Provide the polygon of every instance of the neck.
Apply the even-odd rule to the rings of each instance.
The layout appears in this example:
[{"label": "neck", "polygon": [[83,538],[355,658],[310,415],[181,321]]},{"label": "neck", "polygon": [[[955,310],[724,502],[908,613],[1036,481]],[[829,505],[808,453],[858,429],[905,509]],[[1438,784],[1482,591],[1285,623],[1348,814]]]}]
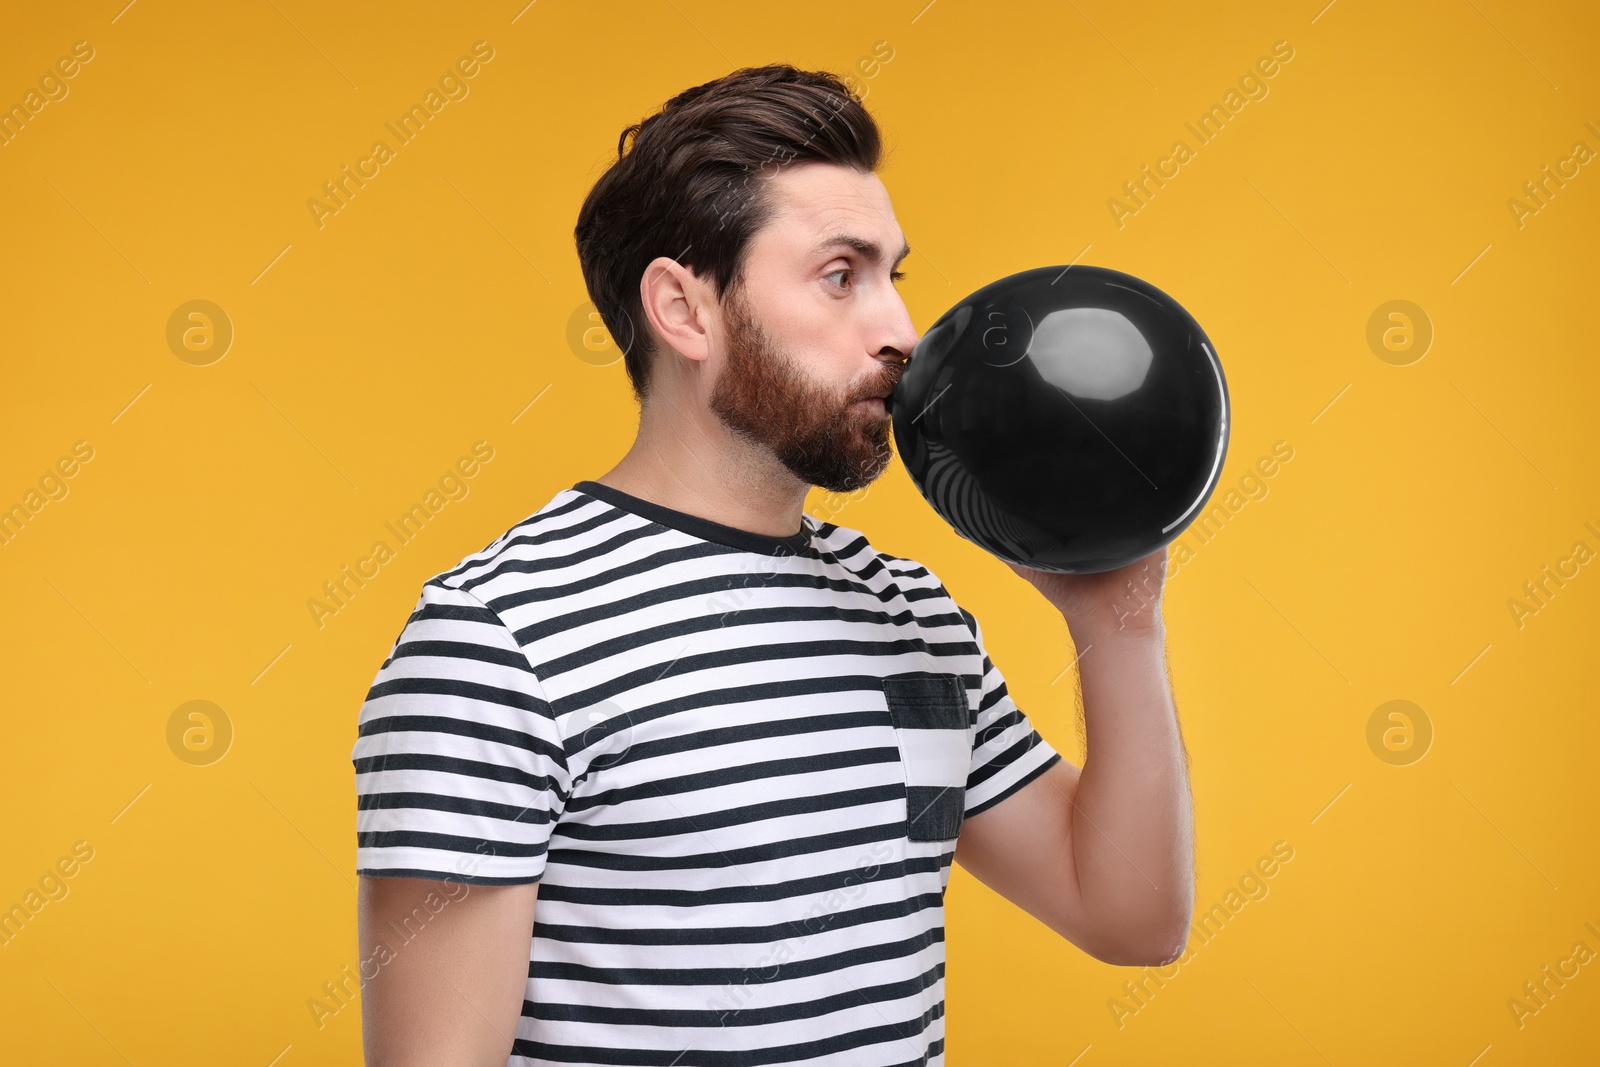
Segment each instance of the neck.
[{"label": "neck", "polygon": [[788,536],[798,531],[809,486],[797,479],[765,450],[729,432],[718,420],[701,417],[672,423],[658,416],[656,399],[645,403],[637,437],[628,452],[611,470],[593,480],[628,494],[671,509],[743,530],[776,536]]}]

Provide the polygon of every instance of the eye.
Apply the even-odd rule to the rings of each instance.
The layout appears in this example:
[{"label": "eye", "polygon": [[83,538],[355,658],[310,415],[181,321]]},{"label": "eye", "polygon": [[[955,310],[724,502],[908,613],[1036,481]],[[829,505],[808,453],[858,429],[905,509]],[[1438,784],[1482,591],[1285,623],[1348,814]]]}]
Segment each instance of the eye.
[{"label": "eye", "polygon": [[[851,268],[842,268],[823,276],[831,278],[836,275],[847,275],[853,277],[856,272]],[[896,282],[902,280],[906,277],[906,273],[901,271],[893,271],[890,275],[891,281]],[[834,283],[836,287],[843,289],[847,289],[851,287],[838,283]]]}]

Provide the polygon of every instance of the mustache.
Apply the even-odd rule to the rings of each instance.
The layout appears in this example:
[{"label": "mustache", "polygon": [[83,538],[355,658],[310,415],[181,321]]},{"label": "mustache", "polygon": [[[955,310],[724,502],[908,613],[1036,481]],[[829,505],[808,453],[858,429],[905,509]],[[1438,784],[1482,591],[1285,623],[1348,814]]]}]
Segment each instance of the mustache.
[{"label": "mustache", "polygon": [[897,371],[883,379],[869,391],[856,398],[858,400],[863,400],[885,396],[896,388],[903,372]]}]

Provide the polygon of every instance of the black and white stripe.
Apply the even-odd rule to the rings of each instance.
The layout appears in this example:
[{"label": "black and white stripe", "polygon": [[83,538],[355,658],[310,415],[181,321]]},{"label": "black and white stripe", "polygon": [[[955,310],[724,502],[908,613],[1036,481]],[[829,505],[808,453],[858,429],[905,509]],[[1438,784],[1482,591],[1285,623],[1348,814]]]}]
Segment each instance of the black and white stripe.
[{"label": "black and white stripe", "polygon": [[359,874],[424,877],[487,885],[540,882],[527,988],[511,1064],[808,1065],[943,1064],[944,898],[960,824],[1009,796],[1061,758],[1016,706],[982,645],[982,630],[923,565],[875,550],[859,532],[807,516],[792,537],[759,535],[666,509],[588,480],[564,491],[486,548],[429,581],[366,697],[355,744]]}]

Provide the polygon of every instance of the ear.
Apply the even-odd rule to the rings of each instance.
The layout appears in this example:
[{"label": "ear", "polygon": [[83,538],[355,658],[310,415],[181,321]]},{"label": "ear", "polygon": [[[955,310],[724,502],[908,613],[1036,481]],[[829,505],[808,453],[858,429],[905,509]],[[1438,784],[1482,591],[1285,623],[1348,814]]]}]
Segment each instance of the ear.
[{"label": "ear", "polygon": [[641,302],[650,326],[668,347],[690,359],[705,360],[710,354],[710,336],[707,329],[715,322],[716,303],[709,283],[696,278],[690,270],[669,257],[661,256],[649,263],[641,276],[640,289]]}]

